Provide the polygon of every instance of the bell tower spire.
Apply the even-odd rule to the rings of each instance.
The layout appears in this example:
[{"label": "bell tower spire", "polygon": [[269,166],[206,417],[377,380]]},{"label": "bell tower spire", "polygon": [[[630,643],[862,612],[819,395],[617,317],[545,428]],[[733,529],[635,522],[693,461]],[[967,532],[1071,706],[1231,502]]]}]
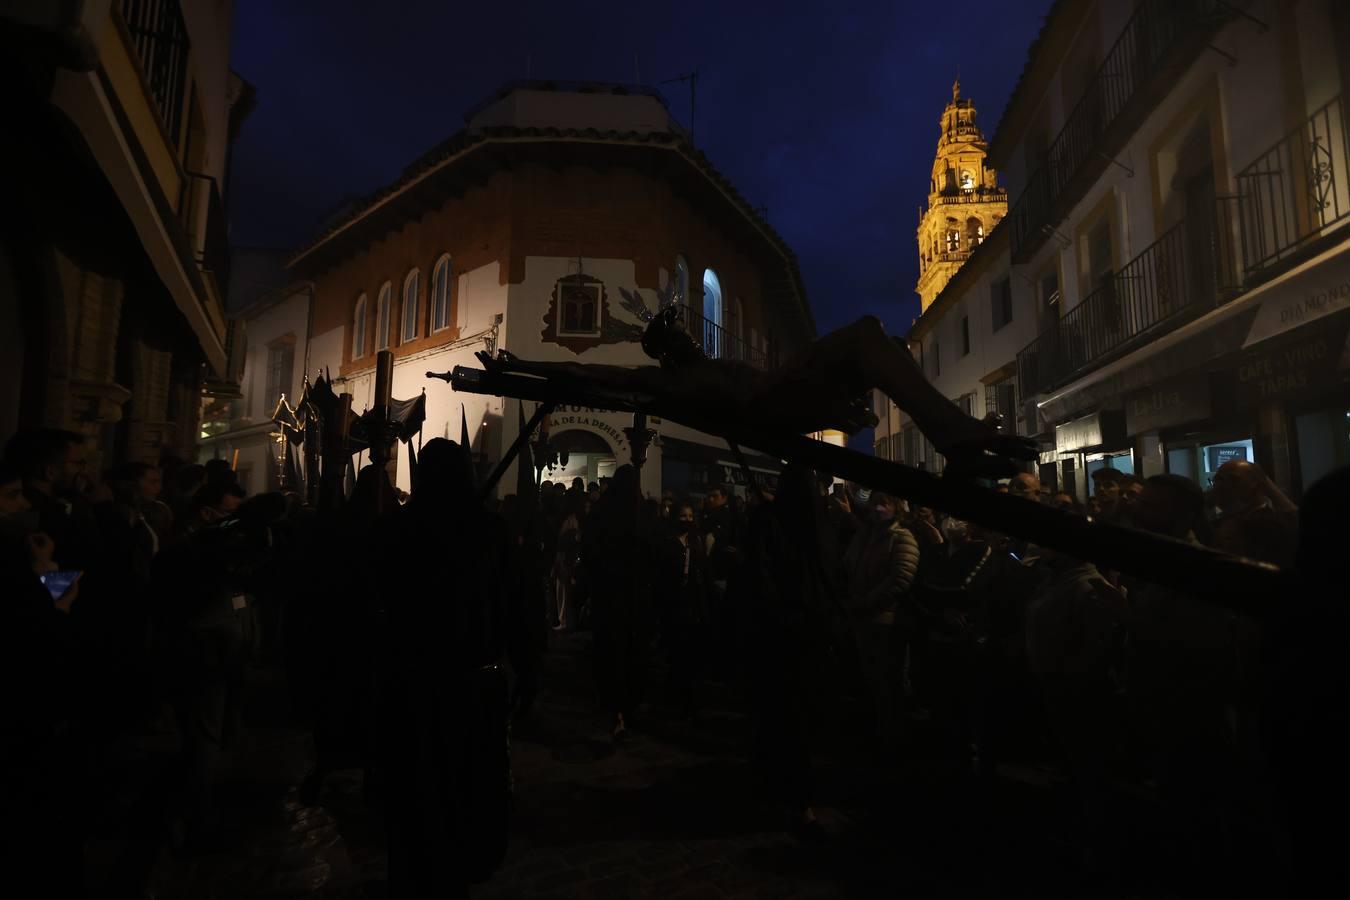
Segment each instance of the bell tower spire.
[{"label": "bell tower spire", "polygon": [[952,276],[1007,213],[1006,190],[997,186],[997,173],[986,166],[987,143],[976,121],[976,109],[972,99],[961,96],[959,68],[952,86],[952,98],[944,109],[939,123],[940,131],[931,176],[927,207],[921,213],[917,234],[920,273],[916,289],[920,296],[922,309],[926,310],[941,292]]}]

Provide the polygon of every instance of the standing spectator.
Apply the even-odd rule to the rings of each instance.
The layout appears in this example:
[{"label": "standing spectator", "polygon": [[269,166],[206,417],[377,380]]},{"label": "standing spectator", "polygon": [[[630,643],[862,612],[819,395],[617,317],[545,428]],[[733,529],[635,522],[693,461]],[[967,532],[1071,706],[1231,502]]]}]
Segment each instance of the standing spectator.
[{"label": "standing spectator", "polygon": [[78,709],[73,699],[82,687],[68,615],[79,594],[78,581],[55,598],[40,578],[55,569],[53,543],[47,535],[34,531],[18,465],[0,461],[0,614],[0,683],[3,687],[4,725],[0,735],[0,859],[15,878],[42,879],[48,896],[78,896],[83,894],[83,828],[88,815],[81,802],[84,795],[84,754],[76,724]]},{"label": "standing spectator", "polygon": [[669,646],[672,681],[681,713],[687,718],[696,713],[696,690],[701,668],[700,661],[707,648],[708,601],[707,559],[702,540],[698,539],[694,507],[689,503],[681,503],[668,535],[659,549],[657,558],[661,567],[656,579],[656,587],[661,594],[664,629]]},{"label": "standing spectator", "polygon": [[566,498],[566,506],[563,517],[556,530],[556,547],[552,577],[555,599],[554,630],[565,631],[577,620],[576,590],[582,542],[582,526],[585,518],[584,495],[569,493]]},{"label": "standing spectator", "polygon": [[1125,474],[1111,467],[1103,467],[1093,472],[1091,478],[1094,490],[1093,497],[1097,507],[1096,515],[1106,521],[1113,522],[1118,520],[1121,506],[1122,490],[1125,478]]},{"label": "standing spectator", "polygon": [[[478,503],[469,462],[456,443],[436,437],[419,453],[418,482],[409,502],[382,531],[380,550],[383,559],[404,561],[397,578],[382,579],[380,594],[389,619],[381,688],[381,766],[386,793],[385,821],[389,852],[390,896],[466,898],[469,884],[491,875],[505,853],[510,797],[507,682],[504,670],[506,597],[502,572],[508,560],[508,533],[505,523]],[[446,572],[453,575],[453,592],[446,592]]]},{"label": "standing spectator", "polygon": [[1214,540],[1217,548],[1287,568],[1293,565],[1297,541],[1298,509],[1256,464],[1241,460],[1231,460],[1220,467],[1214,475],[1212,497],[1222,513],[1215,526]]},{"label": "standing spectator", "polygon": [[1067,761],[1079,795],[1085,831],[1085,854],[1090,870],[1110,863],[1116,845],[1110,832],[1112,820],[1107,810],[1107,772],[1114,750],[1112,697],[1119,639],[1124,616],[1123,596],[1091,565],[1043,547],[1040,563],[1050,576],[1033,597],[1027,611],[1026,646],[1030,667],[1040,684],[1051,729]]},{"label": "standing spectator", "polygon": [[821,562],[817,499],[813,474],[792,464],[781,474],[773,501],[760,505],[748,531],[746,558],[741,580],[752,622],[748,637],[757,755],[774,794],[787,808],[789,830],[808,836],[821,831],[814,810],[814,785],[809,748],[809,712],[816,682],[811,667],[820,652],[828,599],[827,587]]},{"label": "standing spectator", "polygon": [[642,698],[646,682],[651,559],[635,526],[640,498],[637,469],[625,464],[616,471],[610,487],[587,519],[583,531],[583,551],[590,593],[596,680],[602,706],[611,718],[614,740],[626,739],[627,726]]},{"label": "standing spectator", "polygon": [[920,551],[914,535],[897,521],[897,504],[893,498],[880,492],[872,492],[866,520],[854,535],[844,558],[848,586],[845,605],[862,675],[873,702],[873,725],[884,748],[894,748],[898,738],[896,689],[900,680],[895,640],[898,609],[911,588],[919,565]]},{"label": "standing spectator", "polygon": [[91,505],[83,494],[88,483],[85,441],[76,433],[59,429],[42,428],[19,432],[11,439],[6,448],[6,459],[20,469],[28,502],[37,515],[39,529],[51,537],[57,549],[57,561],[62,568],[89,571],[101,568],[99,540]]},{"label": "standing spectator", "polygon": [[[1230,612],[1184,592],[1141,583],[1131,590],[1129,695],[1145,741],[1149,767],[1160,786],[1193,856],[1205,867],[1231,865],[1226,838],[1236,755],[1228,714],[1237,672],[1236,617]],[[1133,514],[1140,527],[1180,540],[1196,542],[1196,531],[1203,528],[1204,495],[1198,485],[1181,475],[1169,474],[1149,477]]]}]

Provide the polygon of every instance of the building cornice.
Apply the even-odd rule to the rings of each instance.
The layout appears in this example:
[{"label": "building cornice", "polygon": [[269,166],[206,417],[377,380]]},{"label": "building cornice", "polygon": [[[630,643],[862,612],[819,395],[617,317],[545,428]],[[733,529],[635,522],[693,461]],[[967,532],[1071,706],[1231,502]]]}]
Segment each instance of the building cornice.
[{"label": "building cornice", "polygon": [[799,313],[812,337],[816,332],[815,319],[808,303],[796,256],[781,236],[685,136],[675,132],[602,131],[597,129],[525,128],[510,126],[496,126],[458,133],[406,169],[400,179],[364,199],[335,222],[330,222],[320,236],[295,254],[286,266],[298,274],[312,275],[329,246],[360,225],[394,208],[399,201],[426,188],[434,178],[461,165],[475,167],[479,179],[483,170],[492,171],[503,166],[498,153],[521,147],[613,148],[621,150],[663,154],[684,162],[737,213],[742,221],[782,258]]}]

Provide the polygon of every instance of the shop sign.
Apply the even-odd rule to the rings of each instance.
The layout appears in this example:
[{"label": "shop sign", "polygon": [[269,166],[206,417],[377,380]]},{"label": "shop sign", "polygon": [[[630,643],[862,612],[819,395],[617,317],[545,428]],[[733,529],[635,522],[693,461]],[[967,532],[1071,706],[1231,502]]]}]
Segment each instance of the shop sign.
[{"label": "shop sign", "polygon": [[1078,450],[1082,448],[1100,446],[1103,440],[1100,414],[1095,414],[1064,424],[1055,427],[1056,451],[1062,453]]},{"label": "shop sign", "polygon": [[548,429],[551,434],[571,430],[583,430],[598,434],[607,441],[616,452],[616,457],[625,462],[629,454],[627,438],[621,429],[631,423],[625,422],[617,424],[626,418],[625,414],[588,407],[576,406],[558,406],[548,420]]},{"label": "shop sign", "polygon": [[1350,253],[1343,253],[1335,259],[1315,267],[1295,280],[1295,284],[1284,286],[1264,301],[1244,344],[1244,348],[1343,310],[1350,310]]},{"label": "shop sign", "polygon": [[1345,333],[1344,327],[1322,331],[1315,336],[1252,355],[1239,364],[1237,372],[1238,379],[1253,399],[1258,401],[1286,396],[1324,383],[1333,372],[1341,354]]},{"label": "shop sign", "polygon": [[1125,402],[1126,435],[1132,436],[1211,417],[1212,413],[1211,394],[1207,375],[1183,379],[1179,379],[1129,395]]}]

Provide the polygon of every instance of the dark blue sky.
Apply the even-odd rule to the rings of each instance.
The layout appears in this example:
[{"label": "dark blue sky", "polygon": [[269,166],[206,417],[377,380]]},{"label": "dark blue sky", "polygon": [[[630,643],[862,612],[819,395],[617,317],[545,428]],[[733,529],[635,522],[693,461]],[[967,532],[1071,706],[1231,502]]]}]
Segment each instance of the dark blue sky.
[{"label": "dark blue sky", "polygon": [[[258,88],[258,104],[234,148],[231,194],[232,240],[238,245],[294,247],[308,239],[318,218],[347,194],[365,194],[396,177],[406,164],[463,126],[463,113],[503,83],[529,74],[536,78],[634,81],[636,53],[642,81],[651,84],[698,69],[697,143],[752,203],[766,207],[769,219],[797,252],[819,328],[827,331],[868,312],[880,316],[891,332],[903,332],[917,313],[915,228],[938,135],[937,123],[959,63],[963,93],[975,99],[986,135],[993,132],[1050,0],[972,0],[947,8],[911,2],[777,4],[744,2],[624,3],[462,3],[403,0],[382,3],[329,0],[237,0],[232,66]],[[677,119],[689,123],[688,87],[661,84]]]}]

